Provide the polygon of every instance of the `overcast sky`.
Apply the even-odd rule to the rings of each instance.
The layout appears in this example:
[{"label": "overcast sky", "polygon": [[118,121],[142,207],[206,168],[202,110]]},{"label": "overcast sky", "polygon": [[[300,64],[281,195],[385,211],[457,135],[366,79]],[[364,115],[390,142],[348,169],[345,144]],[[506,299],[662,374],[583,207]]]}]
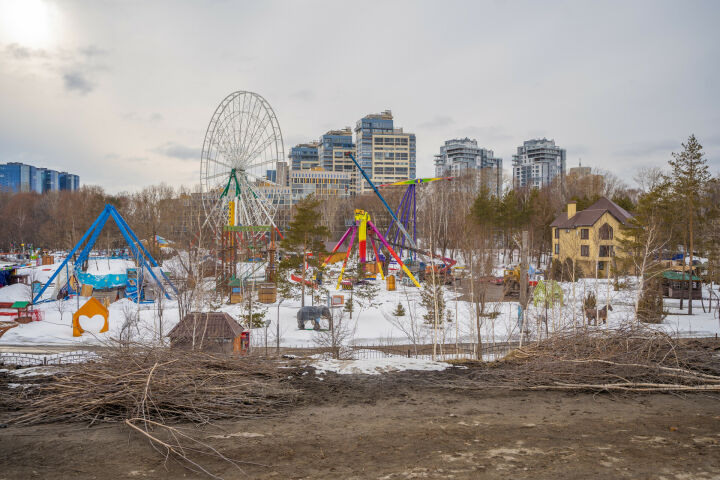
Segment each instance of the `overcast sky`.
[{"label": "overcast sky", "polygon": [[163,181],[175,186],[199,183],[200,153],[207,124],[218,103],[233,90],[250,90],[265,96],[275,110],[283,133],[286,153],[293,144],[315,139],[329,129],[351,126],[364,115],[391,108],[397,125],[417,135],[418,177],[433,174],[433,157],[445,139],[469,136],[501,157],[508,172],[515,148],[528,138],[548,137],[567,150],[568,167],[582,164],[606,169],[629,181],[640,166],[663,166],[692,132],[703,144],[714,174],[720,170],[720,1],[556,1],[329,1],[105,2],[101,1],[0,0],[0,162],[17,161],[79,173],[82,184],[99,184],[110,192],[131,191]]}]

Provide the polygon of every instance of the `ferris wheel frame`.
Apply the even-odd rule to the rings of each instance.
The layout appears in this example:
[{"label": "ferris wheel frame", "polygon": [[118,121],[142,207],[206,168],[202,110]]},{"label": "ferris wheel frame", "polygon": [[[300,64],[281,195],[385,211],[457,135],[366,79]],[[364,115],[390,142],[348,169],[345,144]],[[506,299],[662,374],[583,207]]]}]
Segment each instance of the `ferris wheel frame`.
[{"label": "ferris wheel frame", "polygon": [[[235,201],[235,224],[251,227],[275,226],[274,217],[277,205],[266,197],[262,192],[258,193],[258,186],[281,187],[277,183],[270,181],[265,175],[267,170],[277,166],[277,162],[284,159],[284,144],[277,116],[267,100],[257,93],[246,91],[236,91],[225,97],[215,110],[207,127],[202,149],[200,178],[203,204],[207,222],[218,235],[228,223],[228,207],[230,199]],[[237,181],[231,186],[231,177],[234,173]],[[233,195],[223,195],[223,190]]]}]

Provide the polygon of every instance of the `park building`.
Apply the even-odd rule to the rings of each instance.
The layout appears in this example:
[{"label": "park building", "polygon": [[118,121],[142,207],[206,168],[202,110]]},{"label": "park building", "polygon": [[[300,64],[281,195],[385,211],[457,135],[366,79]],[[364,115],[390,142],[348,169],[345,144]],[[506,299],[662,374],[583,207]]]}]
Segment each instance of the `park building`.
[{"label": "park building", "polygon": [[71,174],[67,172],[61,172],[51,169],[37,167],[17,162],[10,162],[6,164],[0,164],[0,191],[16,193],[21,192],[33,192],[41,194],[47,192],[68,190],[66,191],[75,191],[79,189],[79,176]]},{"label": "park building", "polygon": [[294,170],[290,172],[290,186],[293,204],[300,200],[312,194],[316,197],[322,199],[342,197],[347,197],[351,195],[351,175],[347,172],[343,172],[327,171],[320,167],[308,170]]},{"label": "park building", "polygon": [[[416,134],[404,132],[402,128],[395,128],[392,113],[389,109],[377,114],[370,114],[357,121],[355,129],[356,139],[357,161],[376,185],[416,178]],[[361,181],[359,192],[367,191],[370,187],[365,181]]]},{"label": "park building", "polygon": [[517,154],[513,155],[513,188],[521,188],[525,187],[540,188],[550,185],[557,178],[563,182],[565,174],[566,150],[555,145],[555,140],[541,139],[532,139],[524,142],[522,146],[517,147]]},{"label": "park building", "polygon": [[626,273],[628,269],[627,262],[615,261],[626,257],[620,245],[623,235],[622,227],[627,225],[632,215],[609,199],[603,197],[584,210],[576,211],[576,202],[570,202],[567,206],[567,211],[560,214],[551,224],[552,246],[552,258],[564,264],[570,260],[579,268],[583,276],[604,278],[613,274],[611,270],[617,268],[619,272]]},{"label": "park building", "polygon": [[493,194],[499,197],[501,196],[503,170],[502,165],[502,159],[495,156],[493,151],[485,148],[479,147],[476,139],[465,138],[447,140],[440,148],[440,153],[435,155],[435,175],[440,178],[449,176],[458,177],[474,173],[478,182],[478,188],[482,183]]}]

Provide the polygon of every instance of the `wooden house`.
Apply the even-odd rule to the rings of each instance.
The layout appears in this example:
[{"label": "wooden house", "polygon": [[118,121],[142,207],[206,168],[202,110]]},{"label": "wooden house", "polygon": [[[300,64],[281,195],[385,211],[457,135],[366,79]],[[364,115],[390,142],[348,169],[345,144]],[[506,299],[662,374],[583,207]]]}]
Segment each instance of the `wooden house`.
[{"label": "wooden house", "polygon": [[242,341],[247,338],[247,334],[239,323],[226,312],[190,312],[168,333],[172,348],[196,349],[206,351],[231,353],[232,352],[241,352],[247,348]]},{"label": "wooden house", "polygon": [[663,296],[675,299],[687,299],[690,279],[691,281],[691,291],[692,299],[702,299],[702,279],[694,274],[690,276],[689,272],[669,270],[662,273]]}]

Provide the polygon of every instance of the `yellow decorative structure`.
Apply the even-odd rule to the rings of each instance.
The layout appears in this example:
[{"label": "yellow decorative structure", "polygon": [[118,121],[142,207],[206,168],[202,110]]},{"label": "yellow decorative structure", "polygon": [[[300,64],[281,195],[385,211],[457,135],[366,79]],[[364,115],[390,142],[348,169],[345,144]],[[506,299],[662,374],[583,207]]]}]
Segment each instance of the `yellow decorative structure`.
[{"label": "yellow decorative structure", "polygon": [[79,320],[80,316],[86,316],[90,318],[96,315],[102,315],[105,321],[103,327],[99,333],[103,333],[109,330],[109,325],[108,321],[109,317],[109,310],[99,301],[92,296],[81,308],[74,313],[72,322],[73,328],[73,336],[76,337],[81,336],[84,331],[80,325]]},{"label": "yellow decorative structure", "polygon": [[233,201],[229,201],[228,204],[228,225],[231,226],[235,226],[235,202]]}]

